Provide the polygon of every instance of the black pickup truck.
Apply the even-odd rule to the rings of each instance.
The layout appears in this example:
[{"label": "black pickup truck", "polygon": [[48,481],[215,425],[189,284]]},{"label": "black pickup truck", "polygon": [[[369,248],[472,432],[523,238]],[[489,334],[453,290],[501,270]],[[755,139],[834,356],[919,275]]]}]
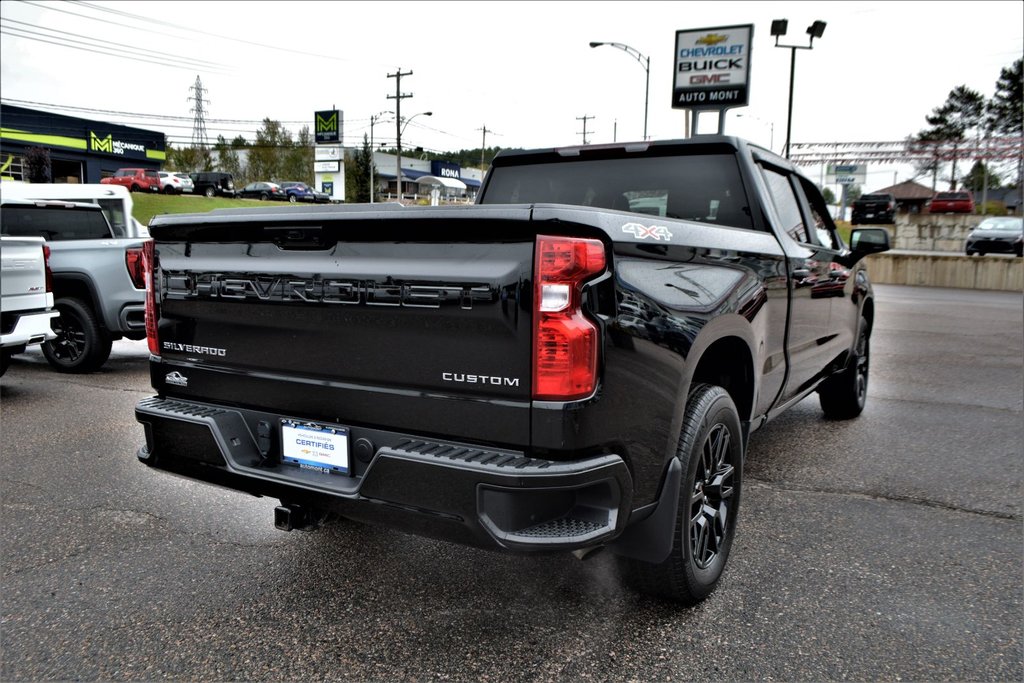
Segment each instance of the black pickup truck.
[{"label": "black pickup truck", "polygon": [[383,524],[413,533],[508,551],[589,551],[605,548],[621,556],[633,586],[690,605],[709,595],[720,578],[734,538],[746,445],[752,431],[816,390],[827,417],[853,418],[864,408],[874,303],[861,258],[888,248],[888,233],[876,227],[853,231],[850,249],[839,238],[818,190],[786,160],[736,138],[707,136],[689,140],[504,153],[495,158],[475,206],[410,208],[388,205],[238,209],[154,217],[146,254],[151,381],[157,395],[139,402],[135,413],[146,434],[137,458],[151,467],[280,501],[274,520],[280,529],[312,527],[329,516]]},{"label": "black pickup truck", "polygon": [[894,195],[885,193],[864,194],[853,202],[851,214],[851,221],[852,225],[865,224],[892,224],[895,220],[897,205]]}]

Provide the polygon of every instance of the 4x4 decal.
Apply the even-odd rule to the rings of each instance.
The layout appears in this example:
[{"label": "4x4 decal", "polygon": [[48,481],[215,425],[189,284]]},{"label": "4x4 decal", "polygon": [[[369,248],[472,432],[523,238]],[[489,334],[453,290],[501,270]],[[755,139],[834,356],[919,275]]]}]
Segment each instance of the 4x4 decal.
[{"label": "4x4 decal", "polygon": [[624,233],[632,234],[635,237],[642,240],[649,237],[657,241],[671,241],[672,233],[666,226],[653,225],[648,227],[638,223],[629,223],[623,225],[621,228]]}]

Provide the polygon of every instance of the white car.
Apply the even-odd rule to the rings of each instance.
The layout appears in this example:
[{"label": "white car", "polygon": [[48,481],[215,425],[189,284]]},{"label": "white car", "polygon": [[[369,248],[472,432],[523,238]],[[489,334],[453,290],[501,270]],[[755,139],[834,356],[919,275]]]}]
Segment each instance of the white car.
[{"label": "white car", "polygon": [[184,192],[181,178],[173,172],[161,171],[159,173],[161,188],[161,192],[165,194],[181,194]]},{"label": "white car", "polygon": [[174,175],[180,179],[183,192],[191,194],[194,190],[194,184],[192,178],[187,173],[175,172]]}]

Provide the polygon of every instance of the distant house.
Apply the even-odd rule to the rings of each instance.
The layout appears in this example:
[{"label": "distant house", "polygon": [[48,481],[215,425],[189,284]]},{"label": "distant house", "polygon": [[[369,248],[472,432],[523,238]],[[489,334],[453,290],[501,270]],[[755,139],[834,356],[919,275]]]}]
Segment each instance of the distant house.
[{"label": "distant house", "polygon": [[872,194],[892,194],[896,200],[898,213],[915,214],[922,213],[926,204],[932,197],[934,193],[931,188],[912,181],[906,181],[896,185],[871,191]]}]

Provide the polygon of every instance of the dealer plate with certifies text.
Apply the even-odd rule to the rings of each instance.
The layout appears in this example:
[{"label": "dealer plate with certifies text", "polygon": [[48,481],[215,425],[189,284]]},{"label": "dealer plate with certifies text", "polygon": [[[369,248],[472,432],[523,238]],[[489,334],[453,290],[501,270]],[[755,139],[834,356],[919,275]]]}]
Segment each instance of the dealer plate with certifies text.
[{"label": "dealer plate with certifies text", "polygon": [[325,473],[350,474],[349,445],[349,430],[345,427],[286,419],[281,421],[282,461],[287,464],[297,465],[301,468]]}]

